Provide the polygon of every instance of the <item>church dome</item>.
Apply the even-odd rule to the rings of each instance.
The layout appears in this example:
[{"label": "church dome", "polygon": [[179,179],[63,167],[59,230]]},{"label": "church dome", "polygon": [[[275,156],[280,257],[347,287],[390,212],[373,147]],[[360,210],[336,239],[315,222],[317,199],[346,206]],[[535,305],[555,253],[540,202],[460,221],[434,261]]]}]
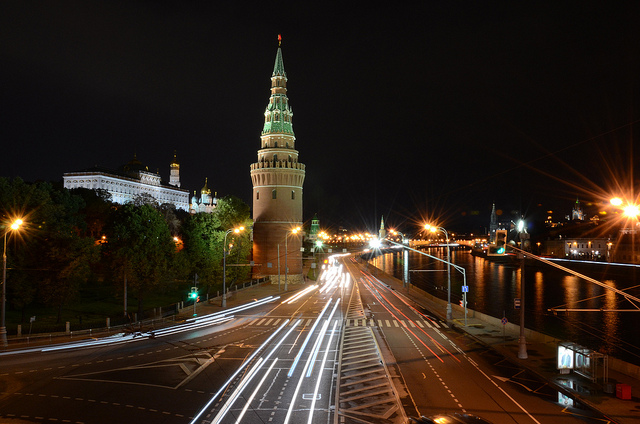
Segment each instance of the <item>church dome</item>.
[{"label": "church dome", "polygon": [[122,170],[127,173],[135,173],[140,171],[144,171],[148,172],[148,167],[143,164],[140,160],[138,160],[137,156],[134,152],[134,157],[126,164],[121,167]]},{"label": "church dome", "polygon": [[211,190],[208,187],[208,178],[205,178],[205,184],[202,188],[201,190],[201,194],[205,194],[209,195],[211,194]]}]

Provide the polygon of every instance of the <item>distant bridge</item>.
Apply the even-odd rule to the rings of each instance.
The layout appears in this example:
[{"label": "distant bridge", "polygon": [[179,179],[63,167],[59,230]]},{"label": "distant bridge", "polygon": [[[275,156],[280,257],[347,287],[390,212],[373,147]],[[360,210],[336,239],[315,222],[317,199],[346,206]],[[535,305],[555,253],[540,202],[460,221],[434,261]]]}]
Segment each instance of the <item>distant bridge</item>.
[{"label": "distant bridge", "polygon": [[475,244],[475,240],[463,240],[449,241],[449,243],[443,242],[437,242],[426,240],[409,240],[409,247],[418,248],[422,247],[427,248],[440,248],[447,247],[447,244],[451,248],[457,248],[470,249]]}]

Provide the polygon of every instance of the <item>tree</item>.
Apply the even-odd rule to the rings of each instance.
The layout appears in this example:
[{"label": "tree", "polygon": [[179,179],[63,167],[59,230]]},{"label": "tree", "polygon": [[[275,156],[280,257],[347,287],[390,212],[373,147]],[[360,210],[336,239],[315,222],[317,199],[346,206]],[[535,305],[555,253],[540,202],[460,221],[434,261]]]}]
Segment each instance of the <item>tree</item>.
[{"label": "tree", "polygon": [[175,250],[175,246],[167,225],[161,213],[149,205],[136,206],[132,204],[127,204],[117,208],[112,214],[107,231],[107,247],[108,253],[119,276],[127,279],[128,288],[136,297],[138,301],[138,313],[142,315],[145,295],[151,291],[161,289],[163,285],[171,281],[170,270],[171,259]]},{"label": "tree", "polygon": [[[236,234],[231,232],[227,240],[228,244],[227,249],[228,253],[227,260],[227,264],[233,264],[246,263],[251,250],[250,234],[253,221],[250,216],[250,209],[248,205],[238,198],[234,196],[226,196],[219,200],[215,212],[219,219],[221,224],[221,231],[225,232],[229,229],[235,228],[241,226],[245,228],[243,232]],[[243,267],[227,267],[227,280],[230,285],[239,280],[245,279],[250,274],[250,267],[247,266]],[[229,249],[232,244],[233,248]]]},{"label": "tree", "polygon": [[200,281],[208,292],[217,282],[221,282],[222,270],[222,246],[224,234],[220,229],[220,220],[216,214],[198,213],[200,214],[190,215],[184,223],[182,227],[182,235],[185,248],[182,253],[188,257],[188,261],[190,265],[189,275],[192,276],[197,273]]},{"label": "tree", "polygon": [[77,295],[80,284],[87,281],[91,273],[91,264],[97,259],[96,250],[92,238],[82,236],[86,231],[85,221],[80,211],[86,205],[81,197],[72,195],[68,190],[57,190],[47,183],[27,184],[17,178],[12,180],[0,179],[0,200],[6,209],[2,212],[6,217],[20,215],[26,223],[19,233],[26,241],[13,254],[15,269],[12,278],[10,297],[13,306],[22,309],[24,317],[24,308],[33,301],[35,296],[46,304],[57,307],[60,322],[62,307]]}]

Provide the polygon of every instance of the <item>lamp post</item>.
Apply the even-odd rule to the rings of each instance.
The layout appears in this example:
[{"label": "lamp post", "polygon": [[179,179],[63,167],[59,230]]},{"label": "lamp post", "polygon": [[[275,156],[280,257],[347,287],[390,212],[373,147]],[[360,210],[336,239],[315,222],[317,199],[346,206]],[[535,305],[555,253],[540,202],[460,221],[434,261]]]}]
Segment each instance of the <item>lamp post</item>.
[{"label": "lamp post", "polygon": [[[0,335],[0,339],[3,346],[7,346],[7,335],[5,319],[6,307],[6,281],[7,259],[6,251],[7,241],[7,235],[9,231],[5,229],[4,239],[3,262],[2,296],[1,309]],[[10,231],[17,231],[23,223],[22,219],[16,219],[10,226]]]},{"label": "lamp post", "polygon": [[408,250],[404,248],[408,241],[407,237],[401,232],[393,229],[389,231],[394,235],[400,235],[402,243],[403,249],[403,287],[409,288],[409,271],[408,264],[409,260],[408,255]]},{"label": "lamp post", "polygon": [[287,291],[288,289],[287,279],[288,273],[288,266],[287,257],[288,249],[287,242],[289,233],[293,234],[297,234],[301,229],[300,227],[297,227],[286,233],[285,238],[285,286],[284,290]]},{"label": "lamp post", "polygon": [[524,220],[519,220],[517,228],[521,243],[522,256],[521,263],[521,280],[520,323],[520,330],[518,344],[519,345],[518,354],[518,359],[527,359],[528,357],[525,333],[525,256],[524,252],[525,248],[525,240],[529,240],[529,234],[526,232]]},{"label": "lamp post", "polygon": [[231,229],[227,230],[225,234],[223,248],[223,286],[222,303],[222,307],[226,309],[226,267],[227,245],[227,237],[229,233],[233,232],[237,234],[244,230],[244,226]]},{"label": "lamp post", "polygon": [[448,233],[445,228],[441,227],[432,226],[428,224],[425,225],[425,229],[435,232],[438,230],[442,231],[445,235],[447,247],[447,274],[448,288],[447,303],[446,316],[447,322],[452,321],[451,293],[451,284],[450,261],[450,253],[449,238]]}]

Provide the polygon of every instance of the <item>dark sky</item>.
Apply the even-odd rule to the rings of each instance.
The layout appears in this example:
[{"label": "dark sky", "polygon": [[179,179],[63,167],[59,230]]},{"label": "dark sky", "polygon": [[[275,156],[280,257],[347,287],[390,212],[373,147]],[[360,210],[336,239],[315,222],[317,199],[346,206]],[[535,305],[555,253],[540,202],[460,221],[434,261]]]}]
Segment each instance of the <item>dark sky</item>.
[{"label": "dark sky", "polygon": [[317,212],[323,225],[375,230],[382,213],[389,224],[409,231],[424,218],[438,219],[441,225],[473,232],[487,225],[492,202],[508,216],[513,211],[555,210],[559,214],[568,214],[575,199],[597,201],[632,184],[635,135],[640,114],[640,2],[559,2],[545,5],[516,2],[425,2],[421,7],[376,7],[360,2],[358,7],[295,7],[283,2],[266,2],[262,7],[238,2],[226,7],[178,2],[54,2],[25,4],[17,1],[0,3],[0,138],[2,145],[2,176],[51,181],[61,180],[62,174],[94,165],[116,168],[136,156],[168,180],[168,164],[177,149],[183,187],[199,191],[208,176],[210,188],[221,196],[233,194],[251,203],[249,165],[256,160],[279,32],[283,38],[283,53],[300,161],[308,165],[304,189],[305,221]]}]

